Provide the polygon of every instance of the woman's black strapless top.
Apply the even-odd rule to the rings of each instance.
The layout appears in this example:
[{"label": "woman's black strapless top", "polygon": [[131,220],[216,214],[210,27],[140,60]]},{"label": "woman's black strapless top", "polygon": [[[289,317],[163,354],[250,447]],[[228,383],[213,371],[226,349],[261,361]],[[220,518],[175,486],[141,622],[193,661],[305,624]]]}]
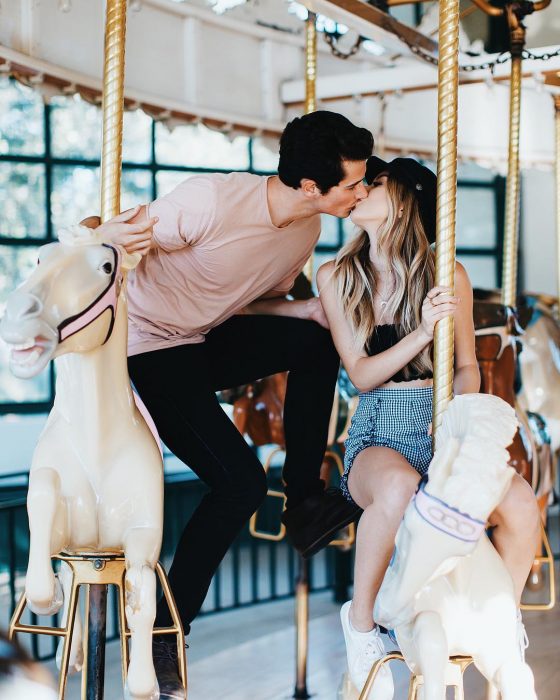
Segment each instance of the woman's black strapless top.
[{"label": "woman's black strapless top", "polygon": [[[376,326],[372,335],[366,345],[366,351],[369,356],[377,355],[392,347],[398,343],[401,338],[399,338],[396,325],[392,324],[385,324]],[[433,378],[433,371],[427,371],[420,374],[409,365],[402,369],[386,381],[393,381],[398,382],[428,379]]]}]

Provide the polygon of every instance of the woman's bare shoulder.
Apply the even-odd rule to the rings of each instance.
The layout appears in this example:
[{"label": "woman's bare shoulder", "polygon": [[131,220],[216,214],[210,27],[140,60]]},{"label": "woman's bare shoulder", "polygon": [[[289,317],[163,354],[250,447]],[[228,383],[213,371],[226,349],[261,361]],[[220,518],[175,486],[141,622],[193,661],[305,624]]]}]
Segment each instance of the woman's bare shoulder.
[{"label": "woman's bare shoulder", "polygon": [[335,268],[335,260],[329,260],[318,268],[316,276],[317,286],[319,293],[327,286],[332,279],[334,274]]}]

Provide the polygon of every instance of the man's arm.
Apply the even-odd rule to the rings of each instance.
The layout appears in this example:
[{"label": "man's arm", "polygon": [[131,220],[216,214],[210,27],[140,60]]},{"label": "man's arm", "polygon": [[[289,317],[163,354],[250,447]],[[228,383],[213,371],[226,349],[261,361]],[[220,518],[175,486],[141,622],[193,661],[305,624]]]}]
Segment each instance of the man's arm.
[{"label": "man's arm", "polygon": [[284,297],[278,297],[267,299],[259,299],[245,307],[244,312],[248,314],[263,315],[274,315],[285,316],[315,321],[325,328],[329,328],[320,300],[315,297],[304,301],[289,300]]}]

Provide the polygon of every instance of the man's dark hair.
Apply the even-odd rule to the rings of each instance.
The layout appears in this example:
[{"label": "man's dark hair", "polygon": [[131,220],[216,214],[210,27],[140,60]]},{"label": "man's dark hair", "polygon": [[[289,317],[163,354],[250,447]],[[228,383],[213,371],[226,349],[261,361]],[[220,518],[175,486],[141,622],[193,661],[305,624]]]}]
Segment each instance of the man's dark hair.
[{"label": "man's dark hair", "polygon": [[280,157],[278,169],[279,179],[286,185],[296,189],[300,188],[302,179],[310,179],[316,183],[322,194],[326,194],[331,187],[338,185],[345,176],[342,162],[366,160],[373,152],[373,136],[367,129],[358,127],[340,114],[328,111],[317,111],[294,119],[285,126],[280,142]]}]

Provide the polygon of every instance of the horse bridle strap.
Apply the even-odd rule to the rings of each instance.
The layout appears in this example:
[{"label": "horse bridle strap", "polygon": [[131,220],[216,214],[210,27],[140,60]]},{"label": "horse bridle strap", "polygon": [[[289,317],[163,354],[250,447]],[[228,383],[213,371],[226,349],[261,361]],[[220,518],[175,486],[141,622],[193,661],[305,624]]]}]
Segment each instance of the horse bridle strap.
[{"label": "horse bridle strap", "polygon": [[112,332],[116,316],[117,300],[122,280],[122,276],[120,272],[121,262],[121,254],[118,248],[105,244],[101,244],[113,251],[115,258],[113,271],[108,285],[104,291],[86,308],[77,314],[66,319],[59,324],[57,328],[60,342],[81,331],[93,322],[109,309],[111,310],[111,320],[103,345],[107,342]]},{"label": "horse bridle strap", "polygon": [[413,499],[416,510],[422,519],[435,528],[457,539],[467,542],[477,542],[486,529],[486,523],[465,514],[426,492],[425,483],[420,486]]}]

